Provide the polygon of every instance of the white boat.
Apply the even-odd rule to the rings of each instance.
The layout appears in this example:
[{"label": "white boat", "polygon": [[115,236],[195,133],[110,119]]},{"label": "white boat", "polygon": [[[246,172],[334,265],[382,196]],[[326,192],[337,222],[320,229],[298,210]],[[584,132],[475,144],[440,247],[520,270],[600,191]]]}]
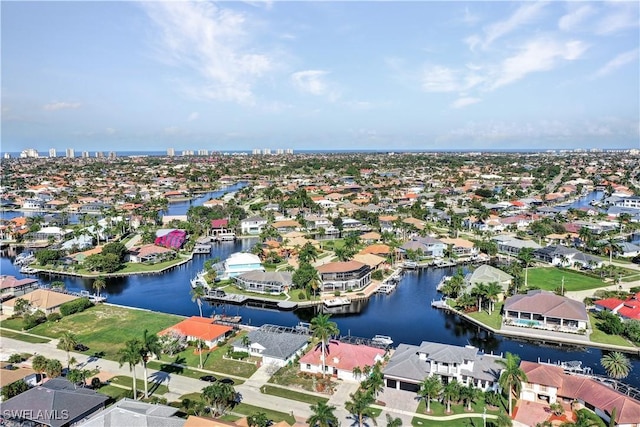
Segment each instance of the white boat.
[{"label": "white boat", "polygon": [[35,255],[31,252],[22,252],[15,258],[14,263],[16,265],[21,265],[19,266],[27,265],[35,261],[36,260]]},{"label": "white boat", "polygon": [[390,336],[380,335],[375,335],[372,339],[373,342],[389,346],[393,344],[393,340]]},{"label": "white boat", "polygon": [[19,269],[20,273],[25,274],[35,274],[39,271],[34,268],[26,266],[24,266]]},{"label": "white boat", "polygon": [[348,305],[352,302],[348,299],[344,298],[334,298],[332,299],[324,300],[324,305],[328,307],[334,307],[346,305]]}]

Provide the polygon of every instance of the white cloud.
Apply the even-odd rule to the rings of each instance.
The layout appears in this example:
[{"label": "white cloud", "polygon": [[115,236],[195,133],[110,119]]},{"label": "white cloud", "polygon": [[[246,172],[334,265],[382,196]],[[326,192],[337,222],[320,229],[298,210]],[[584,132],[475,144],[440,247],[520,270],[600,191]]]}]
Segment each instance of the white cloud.
[{"label": "white cloud", "polygon": [[43,109],[47,111],[57,111],[65,109],[76,109],[80,107],[82,103],[74,102],[75,103],[69,102],[51,102],[53,103],[44,104]]},{"label": "white cloud", "polygon": [[610,2],[606,4],[610,6],[610,10],[603,17],[596,26],[596,33],[600,35],[610,35],[629,28],[634,28],[639,26],[639,22],[638,15],[639,15],[637,2],[618,1],[620,2]]},{"label": "white cloud", "polygon": [[451,104],[451,108],[457,109],[466,107],[467,106],[475,104],[481,101],[481,99],[480,98],[470,97],[461,97],[456,100]]},{"label": "white cloud", "polygon": [[305,70],[291,74],[291,79],[294,86],[299,90],[303,92],[318,96],[328,96],[331,101],[337,100],[340,96],[337,90],[331,84],[327,82],[325,77],[330,73],[328,71],[320,70]]},{"label": "white cloud", "polygon": [[602,67],[594,74],[594,78],[601,77],[609,74],[623,66],[629,63],[636,61],[638,58],[638,50],[637,48],[619,54],[607,63]]},{"label": "white cloud", "polygon": [[550,70],[558,66],[560,62],[576,60],[587,50],[588,46],[578,40],[563,42],[547,38],[541,38],[530,41],[522,47],[518,53],[502,61],[497,70],[493,83],[490,87],[492,90],[519,80],[523,78],[530,73]]},{"label": "white cloud", "polygon": [[253,87],[257,79],[274,67],[273,60],[267,54],[257,53],[246,45],[250,35],[246,31],[250,26],[244,14],[225,9],[209,2],[145,2],[141,5],[160,30],[158,52],[158,58],[172,65],[185,67],[196,71],[205,82],[189,92],[204,98],[248,104],[254,104]]},{"label": "white cloud", "polygon": [[508,19],[494,23],[485,28],[485,37],[482,43],[483,48],[487,48],[495,41],[531,22],[537,18],[542,10],[546,6],[546,2],[538,1],[535,2],[525,3],[516,10]]},{"label": "white cloud", "polygon": [[199,117],[199,113],[197,112],[193,112],[188,116],[187,121],[194,121],[198,119]]},{"label": "white cloud", "polygon": [[563,31],[568,32],[580,29],[580,25],[583,23],[585,19],[591,16],[596,12],[595,8],[590,5],[586,4],[579,7],[575,8],[566,14],[561,17],[558,23],[558,28]]}]

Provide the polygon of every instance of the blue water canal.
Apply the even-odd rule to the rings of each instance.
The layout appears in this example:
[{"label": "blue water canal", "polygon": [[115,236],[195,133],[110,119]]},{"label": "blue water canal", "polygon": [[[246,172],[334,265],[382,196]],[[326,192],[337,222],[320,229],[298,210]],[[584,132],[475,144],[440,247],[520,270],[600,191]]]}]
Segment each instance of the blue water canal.
[{"label": "blue water canal", "polygon": [[[515,340],[491,334],[453,315],[431,308],[430,301],[441,298],[435,288],[443,275],[453,273],[450,269],[429,269],[406,273],[395,291],[389,295],[377,295],[366,301],[352,304],[347,313],[336,313],[332,317],[337,323],[342,334],[371,338],[376,334],[390,335],[396,344],[402,343],[417,344],[424,340],[459,345],[471,344],[487,352],[501,353],[510,352],[518,354],[522,359],[534,361],[538,359],[557,361],[582,360],[585,367],[589,366],[597,373],[604,373],[599,362],[603,354],[601,350],[587,347],[581,348]],[[231,253],[250,249],[256,240],[242,239],[235,242],[227,242],[214,245],[211,255],[197,255],[188,263],[160,275],[143,275],[125,278],[108,278],[105,293],[111,303],[188,316],[198,314],[198,307],[190,298],[190,279],[203,268],[204,262],[211,257],[225,258]],[[299,321],[309,321],[316,313],[317,308],[298,309],[290,312],[281,312],[262,308],[227,305],[220,306],[204,305],[205,316],[217,313],[242,316],[244,324],[259,325],[267,323],[294,327]],[[69,290],[91,290],[92,280],[72,277],[51,277],[44,275],[39,278],[45,285],[54,280],[63,280]],[[0,270],[3,275],[22,276],[12,263],[14,255],[5,250],[0,259]],[[631,355],[633,368],[626,382],[640,388],[640,358]],[[199,203],[221,194],[203,195]]]}]

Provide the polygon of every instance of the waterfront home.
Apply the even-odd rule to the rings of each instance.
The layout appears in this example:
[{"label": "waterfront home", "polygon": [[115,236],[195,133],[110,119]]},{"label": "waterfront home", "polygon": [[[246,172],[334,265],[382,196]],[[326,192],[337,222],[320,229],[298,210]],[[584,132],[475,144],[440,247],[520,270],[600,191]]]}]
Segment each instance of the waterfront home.
[{"label": "waterfront home", "polygon": [[554,245],[536,249],[533,253],[534,257],[539,261],[546,262],[554,266],[559,266],[566,267],[575,265],[579,265],[584,268],[592,269],[601,267],[603,263],[603,259],[589,254],[586,254],[574,248],[570,248],[560,245]]},{"label": "waterfront home", "polygon": [[304,334],[297,334],[289,332],[281,332],[277,330],[270,330],[264,327],[260,329],[249,331],[247,335],[248,342],[246,344],[243,339],[238,339],[232,343],[235,352],[248,352],[250,355],[262,357],[262,365],[271,365],[279,368],[293,362],[295,358],[302,354],[308,343],[309,337]]},{"label": "waterfront home", "polygon": [[386,265],[387,258],[372,254],[362,254],[360,253],[353,256],[353,260],[365,264],[373,271],[381,268]]},{"label": "waterfront home", "polygon": [[45,289],[36,289],[21,296],[7,300],[2,302],[1,310],[2,314],[13,315],[15,304],[18,299],[26,300],[29,303],[31,311],[41,310],[43,312],[47,315],[55,312],[59,312],[59,309],[62,304],[78,299],[78,297],[66,294]]},{"label": "waterfront home", "polygon": [[483,264],[465,276],[466,291],[470,291],[476,285],[480,283],[486,284],[496,282],[503,290],[502,294],[506,294],[507,291],[514,277],[497,268],[487,264]]},{"label": "waterfront home", "polygon": [[156,237],[154,241],[155,245],[176,250],[180,249],[184,243],[187,238],[187,232],[183,230],[175,229],[163,229],[156,231]]},{"label": "waterfront home", "polygon": [[389,256],[392,251],[391,247],[385,244],[372,244],[362,249],[359,253],[362,254],[372,254],[377,255],[383,257]]},{"label": "waterfront home", "polygon": [[446,248],[446,244],[439,240],[429,236],[423,237],[419,236],[415,236],[401,246],[401,249],[405,251],[410,250],[421,252],[425,257],[432,257],[436,258],[444,256],[444,252]]},{"label": "waterfront home", "polygon": [[241,234],[246,235],[257,235],[261,233],[266,226],[268,221],[260,216],[252,216],[245,219],[240,222],[241,230]]},{"label": "waterfront home", "polygon": [[79,427],[88,427],[145,426],[183,427],[185,423],[184,419],[175,415],[180,408],[154,403],[148,403],[127,398],[124,398],[119,400],[111,406],[103,411],[99,412],[91,418],[76,425]]},{"label": "waterfront home", "polygon": [[0,301],[14,297],[18,297],[38,288],[38,279],[28,278],[18,279],[14,276],[2,275],[0,278]]},{"label": "waterfront home", "polygon": [[381,233],[388,232],[394,233],[395,231],[395,222],[398,218],[399,217],[388,215],[384,215],[386,216],[379,216],[378,221],[379,219],[380,229]]},{"label": "waterfront home", "polygon": [[366,264],[355,261],[348,261],[344,262],[330,262],[316,268],[319,273],[322,284],[322,290],[325,292],[339,291],[360,290],[368,285],[371,281],[371,269]]},{"label": "waterfront home", "polygon": [[210,229],[210,235],[217,236],[223,234],[228,234],[232,232],[229,228],[229,223],[228,219],[213,219],[210,224],[211,228]]},{"label": "waterfront home", "polygon": [[66,235],[71,233],[71,230],[66,230],[56,226],[52,226],[48,227],[44,227],[36,231],[27,233],[27,239],[35,241],[47,241],[52,238],[55,241],[59,241],[63,239]]},{"label": "waterfront home", "polygon": [[498,252],[513,256],[517,256],[522,249],[527,248],[538,249],[542,247],[537,243],[531,240],[523,240],[510,235],[497,235],[491,239],[496,242],[497,246]]},{"label": "waterfront home", "polygon": [[280,233],[284,233],[297,230],[300,228],[300,224],[295,220],[288,219],[290,220],[282,220],[276,221],[271,224],[273,228],[274,228]]},{"label": "waterfront home", "polygon": [[53,378],[38,386],[30,389],[2,403],[2,415],[5,425],[34,425],[56,427],[65,427],[74,425],[104,409],[109,397],[89,389],[80,387],[63,378]]},{"label": "waterfront home", "polygon": [[479,254],[479,248],[475,247],[474,243],[468,240],[460,238],[440,238],[439,240],[450,248],[453,253],[458,256],[470,256],[472,257]]},{"label": "waterfront home", "polygon": [[618,247],[616,251],[616,255],[627,258],[630,257],[634,257],[640,255],[640,246],[633,244],[629,242],[619,242],[617,245]]},{"label": "waterfront home", "polygon": [[597,311],[609,311],[619,316],[623,320],[640,320],[640,291],[624,300],[616,298],[608,298],[596,301],[594,303]]},{"label": "waterfront home", "polygon": [[513,295],[504,301],[504,315],[503,320],[506,325],[516,326],[575,333],[587,330],[589,323],[585,305],[581,302],[543,290],[532,290],[524,294]]},{"label": "waterfront home", "polygon": [[126,258],[128,262],[137,263],[156,263],[172,259],[176,257],[176,253],[174,250],[164,247],[158,246],[154,244],[147,244],[142,246],[132,247],[128,252]]},{"label": "waterfront home", "polygon": [[248,291],[260,293],[279,294],[284,292],[292,286],[292,273],[284,271],[272,272],[267,272],[260,270],[252,270],[239,275],[234,278],[237,285],[242,288]]},{"label": "waterfront home", "polygon": [[94,239],[92,235],[88,234],[83,234],[66,241],[61,244],[60,249],[65,251],[69,251],[73,250],[76,251],[80,251],[88,248],[93,246],[93,241]]},{"label": "waterfront home", "polygon": [[160,332],[160,336],[173,333],[186,337],[187,341],[196,341],[199,339],[210,349],[216,346],[218,342],[222,341],[233,332],[233,328],[213,323],[213,319],[196,316],[192,316]]},{"label": "waterfront home", "polygon": [[605,384],[585,376],[573,375],[565,372],[562,367],[525,361],[521,361],[520,367],[527,376],[527,381],[522,383],[520,395],[520,399],[527,401],[549,404],[560,402],[566,405],[576,405],[588,408],[602,418],[609,422],[615,407],[616,413],[615,426],[640,427],[640,402],[619,392]]},{"label": "waterfront home", "polygon": [[[386,352],[385,350],[379,348],[362,345],[357,345],[336,341],[330,340],[326,346],[325,361],[325,369],[324,373],[346,381],[360,381],[359,377],[353,374],[353,370],[357,367],[363,370],[368,366],[370,367],[383,360]],[[321,346],[317,344],[314,348],[299,359],[300,369],[303,372],[322,374],[322,353]]]},{"label": "waterfront home", "polygon": [[370,232],[360,235],[360,241],[366,244],[371,244],[375,242],[379,242],[381,239],[381,234],[376,232]]},{"label": "waterfront home", "polygon": [[485,353],[472,346],[459,346],[423,341],[419,346],[406,344],[400,344],[390,359],[383,372],[386,387],[401,390],[416,392],[420,389],[419,384],[426,378],[432,376],[438,376],[442,383],[446,384],[454,380],[465,385],[471,385],[484,391],[493,390],[498,390],[498,380],[502,367],[498,362],[502,357]]},{"label": "waterfront home", "polygon": [[257,270],[263,271],[265,270],[261,263],[260,258],[256,255],[250,253],[238,252],[230,255],[223,263],[223,271],[220,279],[226,279],[235,277],[247,272]]}]

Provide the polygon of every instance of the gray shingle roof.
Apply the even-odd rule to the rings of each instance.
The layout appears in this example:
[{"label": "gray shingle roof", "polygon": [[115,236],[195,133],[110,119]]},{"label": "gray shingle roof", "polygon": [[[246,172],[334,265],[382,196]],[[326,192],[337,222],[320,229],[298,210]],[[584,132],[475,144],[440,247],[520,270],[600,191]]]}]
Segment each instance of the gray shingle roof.
[{"label": "gray shingle roof", "polygon": [[383,375],[412,380],[415,382],[421,382],[429,373],[429,365],[426,361],[420,360],[416,353],[420,347],[407,344],[400,344],[395,351],[383,371]]},{"label": "gray shingle roof", "polygon": [[174,416],[179,409],[164,405],[146,403],[126,398],[117,402],[112,406],[83,423],[78,426],[87,427],[119,427],[123,426],[132,427],[182,427],[186,420]]},{"label": "gray shingle roof", "polygon": [[[309,338],[305,335],[295,334],[284,332],[271,332],[260,330],[256,330],[248,332],[248,337],[251,343],[255,343],[260,345],[265,348],[261,355],[273,358],[285,360],[292,356],[298,350],[306,346]],[[243,347],[241,339],[239,339],[233,342],[233,345],[237,347]]]}]

